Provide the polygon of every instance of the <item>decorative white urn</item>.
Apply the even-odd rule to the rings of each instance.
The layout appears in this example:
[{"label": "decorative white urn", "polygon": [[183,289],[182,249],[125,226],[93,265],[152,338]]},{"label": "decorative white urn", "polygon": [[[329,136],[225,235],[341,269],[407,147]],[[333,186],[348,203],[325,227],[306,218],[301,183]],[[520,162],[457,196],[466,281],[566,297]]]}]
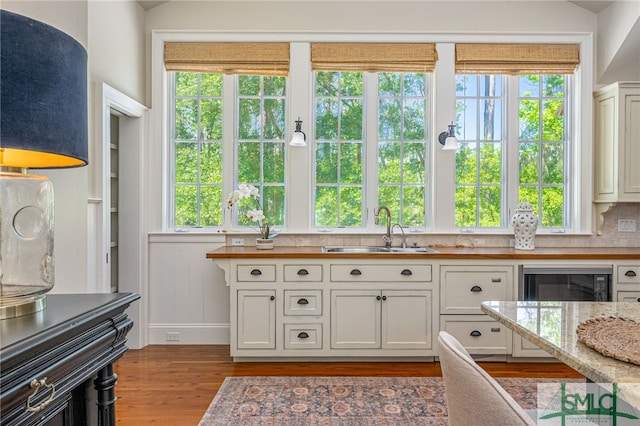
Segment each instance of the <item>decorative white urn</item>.
[{"label": "decorative white urn", "polygon": [[534,239],[538,224],[538,217],[533,212],[532,205],[524,199],[517,207],[511,223],[514,229],[515,241],[515,249],[522,250],[534,250]]}]

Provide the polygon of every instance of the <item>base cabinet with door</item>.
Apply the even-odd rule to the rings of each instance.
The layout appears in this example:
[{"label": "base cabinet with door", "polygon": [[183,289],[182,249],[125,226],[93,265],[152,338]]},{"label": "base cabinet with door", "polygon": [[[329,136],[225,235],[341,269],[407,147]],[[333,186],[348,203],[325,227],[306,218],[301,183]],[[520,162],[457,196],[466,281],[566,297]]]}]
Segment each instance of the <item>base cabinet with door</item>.
[{"label": "base cabinet with door", "polygon": [[300,358],[387,357],[409,357],[431,360],[435,355],[434,332],[438,327],[438,289],[431,276],[431,264],[409,264],[393,261],[383,264],[365,261],[356,264],[333,261],[329,264],[314,260],[302,261],[287,259],[259,262],[240,260],[221,260],[216,263],[224,270],[230,290],[231,307],[230,311],[231,355],[236,360]]}]

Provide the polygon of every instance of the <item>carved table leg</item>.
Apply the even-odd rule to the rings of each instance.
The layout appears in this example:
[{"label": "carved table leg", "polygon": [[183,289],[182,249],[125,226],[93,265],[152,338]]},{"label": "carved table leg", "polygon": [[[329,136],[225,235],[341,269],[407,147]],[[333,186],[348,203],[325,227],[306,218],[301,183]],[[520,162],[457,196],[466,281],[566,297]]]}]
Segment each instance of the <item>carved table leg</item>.
[{"label": "carved table leg", "polygon": [[98,371],[97,377],[94,381],[94,385],[97,392],[98,418],[98,426],[115,426],[116,422],[116,410],[115,403],[116,399],[114,390],[117,383],[117,376],[114,372],[112,363]]}]

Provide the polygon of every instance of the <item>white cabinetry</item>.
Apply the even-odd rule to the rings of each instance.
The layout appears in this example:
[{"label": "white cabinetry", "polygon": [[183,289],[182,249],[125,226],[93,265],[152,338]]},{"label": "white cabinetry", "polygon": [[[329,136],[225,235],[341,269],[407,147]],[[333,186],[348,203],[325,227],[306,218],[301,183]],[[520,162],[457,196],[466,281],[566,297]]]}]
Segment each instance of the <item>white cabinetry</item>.
[{"label": "white cabinetry", "polygon": [[408,357],[426,360],[434,356],[433,332],[438,328],[437,288],[432,281],[432,266],[423,262],[407,264],[393,260],[382,263],[369,260],[360,260],[356,266],[351,262],[332,259],[329,264],[318,260],[298,263],[292,259],[255,261],[238,259],[217,261],[224,270],[230,290],[231,308],[230,320],[231,338],[231,354],[236,360],[296,357],[324,359],[354,357]]},{"label": "white cabinetry", "polygon": [[479,306],[483,301],[498,300],[511,300],[513,296],[514,284],[514,268],[510,266],[448,266],[440,267],[440,328],[456,337],[471,354],[511,354],[511,332],[506,327],[483,314]]},{"label": "white cabinetry", "polygon": [[617,202],[640,202],[640,82],[618,82],[607,86],[595,92],[594,119],[594,200],[596,212],[596,228],[599,235],[604,213]]}]

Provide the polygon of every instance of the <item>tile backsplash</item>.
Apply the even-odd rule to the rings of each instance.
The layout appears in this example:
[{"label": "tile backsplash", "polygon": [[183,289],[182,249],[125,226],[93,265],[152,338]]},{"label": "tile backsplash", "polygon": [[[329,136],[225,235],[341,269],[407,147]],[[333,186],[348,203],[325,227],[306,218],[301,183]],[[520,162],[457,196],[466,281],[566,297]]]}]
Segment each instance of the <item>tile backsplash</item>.
[{"label": "tile backsplash", "polygon": [[[606,213],[601,235],[537,235],[535,239],[535,247],[636,247],[640,248],[640,203],[619,203]],[[428,246],[485,247],[509,247],[514,234],[473,234],[469,233],[451,234],[415,234],[407,233],[407,241],[409,245]],[[276,245],[285,246],[359,245],[383,245],[381,234],[340,234],[336,233],[318,234],[282,234],[277,237]],[[618,232],[618,219],[634,219],[636,223],[636,232]],[[255,232],[245,234],[246,245],[251,245],[256,236]],[[231,245],[231,238],[243,237],[235,233],[226,237],[226,245]],[[399,245],[401,236],[394,234],[393,245]]]}]

